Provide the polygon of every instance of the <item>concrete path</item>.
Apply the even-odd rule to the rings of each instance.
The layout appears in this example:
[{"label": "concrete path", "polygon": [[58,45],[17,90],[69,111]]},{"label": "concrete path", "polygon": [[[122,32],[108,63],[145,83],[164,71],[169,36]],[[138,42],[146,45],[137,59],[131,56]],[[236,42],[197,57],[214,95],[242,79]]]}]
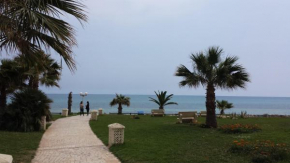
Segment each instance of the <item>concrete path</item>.
[{"label": "concrete path", "polygon": [[113,154],[109,152],[107,148],[95,135],[92,131],[89,125],[89,120],[90,116],[84,116],[76,116],[65,118],[59,119],[52,124],[44,134],[42,138],[38,149],[37,150],[36,155],[32,161],[32,163],[121,163]]}]

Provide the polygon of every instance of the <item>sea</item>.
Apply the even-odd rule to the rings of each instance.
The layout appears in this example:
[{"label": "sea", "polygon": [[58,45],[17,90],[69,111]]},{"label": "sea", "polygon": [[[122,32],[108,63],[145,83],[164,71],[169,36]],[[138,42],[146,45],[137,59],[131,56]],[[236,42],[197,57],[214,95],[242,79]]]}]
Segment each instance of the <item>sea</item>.
[{"label": "sea", "polygon": [[[275,115],[290,115],[290,97],[257,97],[235,96],[217,96],[216,99],[219,100],[226,100],[231,103],[233,103],[234,107],[225,111],[226,114],[235,113],[240,114],[242,110],[247,112],[247,114],[258,115],[268,114]],[[90,103],[90,109],[93,110],[97,109],[102,108],[104,113],[117,113],[117,106],[111,107],[109,104],[115,96],[114,94],[89,94],[83,98],[78,94],[73,94],[72,105],[72,112],[79,112],[79,107],[80,101],[84,100],[84,105],[88,100]],[[206,111],[205,102],[205,96],[178,95],[174,95],[171,101],[179,103],[176,105],[169,105],[164,108],[166,114],[176,114],[180,111]],[[158,105],[149,100],[149,97],[156,98],[156,95],[125,95],[129,97],[131,103],[129,107],[123,105],[123,113],[137,113],[138,111],[142,111],[145,113],[150,113],[152,109],[158,109]],[[68,107],[68,94],[48,94],[48,97],[54,101],[51,104],[51,113],[60,113],[63,109]],[[216,112],[219,114],[219,110],[217,108]]]}]

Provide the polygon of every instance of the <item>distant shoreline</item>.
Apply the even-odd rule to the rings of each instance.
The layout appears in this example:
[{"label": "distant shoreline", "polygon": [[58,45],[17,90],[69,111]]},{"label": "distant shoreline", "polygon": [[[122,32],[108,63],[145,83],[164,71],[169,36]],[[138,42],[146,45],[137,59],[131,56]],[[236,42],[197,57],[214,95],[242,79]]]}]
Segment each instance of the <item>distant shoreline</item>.
[{"label": "distant shoreline", "polygon": [[[221,96],[217,96],[216,99],[219,100],[226,100],[234,104],[234,108],[225,111],[226,114],[236,113],[239,114],[246,111],[250,115],[262,115],[266,114],[273,115],[290,115],[290,97],[253,97]],[[165,109],[167,114],[176,114],[180,111],[196,111],[198,112],[206,110],[205,101],[205,96],[173,95],[172,101],[178,103],[178,105],[169,105],[165,107]],[[103,112],[110,113],[117,112],[117,107],[111,107],[109,104],[116,95],[110,95],[90,94],[83,99],[79,94],[74,94],[72,98],[72,112],[79,112],[79,104],[82,100],[90,102],[90,106],[91,110],[95,110],[103,107]],[[131,98],[130,100],[130,107],[123,106],[123,113],[137,113],[138,111],[142,111],[146,113],[150,113],[152,109],[157,109],[158,105],[150,101],[148,97],[156,98],[155,95],[126,95]],[[54,101],[51,104],[51,112],[61,112],[62,108],[67,108],[68,96],[67,94],[48,94],[48,97]],[[218,115],[220,113],[218,109],[215,110]]]},{"label": "distant shoreline", "polygon": [[[248,96],[233,96],[235,95],[231,96],[221,95],[216,95],[216,97],[243,97],[260,98],[290,98],[290,97],[280,96],[250,96],[252,95]],[[157,96],[154,94],[131,94],[121,93],[128,96]],[[174,94],[174,96],[186,96],[201,97],[205,97],[205,95],[186,95]],[[115,94],[92,94],[94,93],[90,94],[89,92],[88,96],[91,95],[109,96],[115,96]],[[63,93],[45,93],[48,95],[68,95],[68,92],[67,94]],[[75,93],[71,94],[74,95],[79,96],[79,93],[73,94]]]},{"label": "distant shoreline", "polygon": [[[272,114],[254,114],[256,115],[251,114],[247,114],[247,118],[257,118],[261,117],[268,118],[277,117],[286,118],[290,117],[290,115],[286,115]],[[127,112],[126,114],[126,112],[121,115],[141,115],[137,113],[129,113]],[[178,114],[165,114],[165,116],[178,116]],[[113,113],[107,113],[109,114],[104,113],[107,115],[116,115],[119,113],[115,112]],[[61,112],[52,112],[53,115],[57,115],[62,113]],[[144,115],[151,115],[151,113],[144,113]],[[216,114],[216,115],[218,119],[219,114]],[[229,115],[231,114],[227,114],[225,115]],[[239,116],[239,114],[236,115]]]}]

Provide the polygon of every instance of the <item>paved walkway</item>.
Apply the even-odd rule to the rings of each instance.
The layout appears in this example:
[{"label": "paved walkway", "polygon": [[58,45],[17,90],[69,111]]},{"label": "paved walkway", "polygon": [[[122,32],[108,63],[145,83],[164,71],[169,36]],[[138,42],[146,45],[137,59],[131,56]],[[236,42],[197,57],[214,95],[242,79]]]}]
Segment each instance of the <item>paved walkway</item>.
[{"label": "paved walkway", "polygon": [[74,117],[63,118],[59,119],[52,124],[44,134],[42,138],[38,149],[35,157],[32,161],[32,163],[121,163],[113,154],[109,152],[107,148],[95,135],[92,131],[89,125],[89,120],[90,116],[72,116]]}]

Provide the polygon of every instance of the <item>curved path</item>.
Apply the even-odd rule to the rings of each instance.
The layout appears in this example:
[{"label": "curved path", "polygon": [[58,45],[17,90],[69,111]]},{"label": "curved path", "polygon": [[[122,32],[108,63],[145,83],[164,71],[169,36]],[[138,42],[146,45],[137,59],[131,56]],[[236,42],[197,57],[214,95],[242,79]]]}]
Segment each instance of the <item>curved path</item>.
[{"label": "curved path", "polygon": [[74,117],[63,118],[59,119],[52,124],[44,134],[42,138],[38,149],[37,150],[36,155],[32,161],[32,163],[121,163],[113,154],[109,152],[107,147],[100,141],[92,131],[89,125],[89,120],[90,116],[72,116]]}]

